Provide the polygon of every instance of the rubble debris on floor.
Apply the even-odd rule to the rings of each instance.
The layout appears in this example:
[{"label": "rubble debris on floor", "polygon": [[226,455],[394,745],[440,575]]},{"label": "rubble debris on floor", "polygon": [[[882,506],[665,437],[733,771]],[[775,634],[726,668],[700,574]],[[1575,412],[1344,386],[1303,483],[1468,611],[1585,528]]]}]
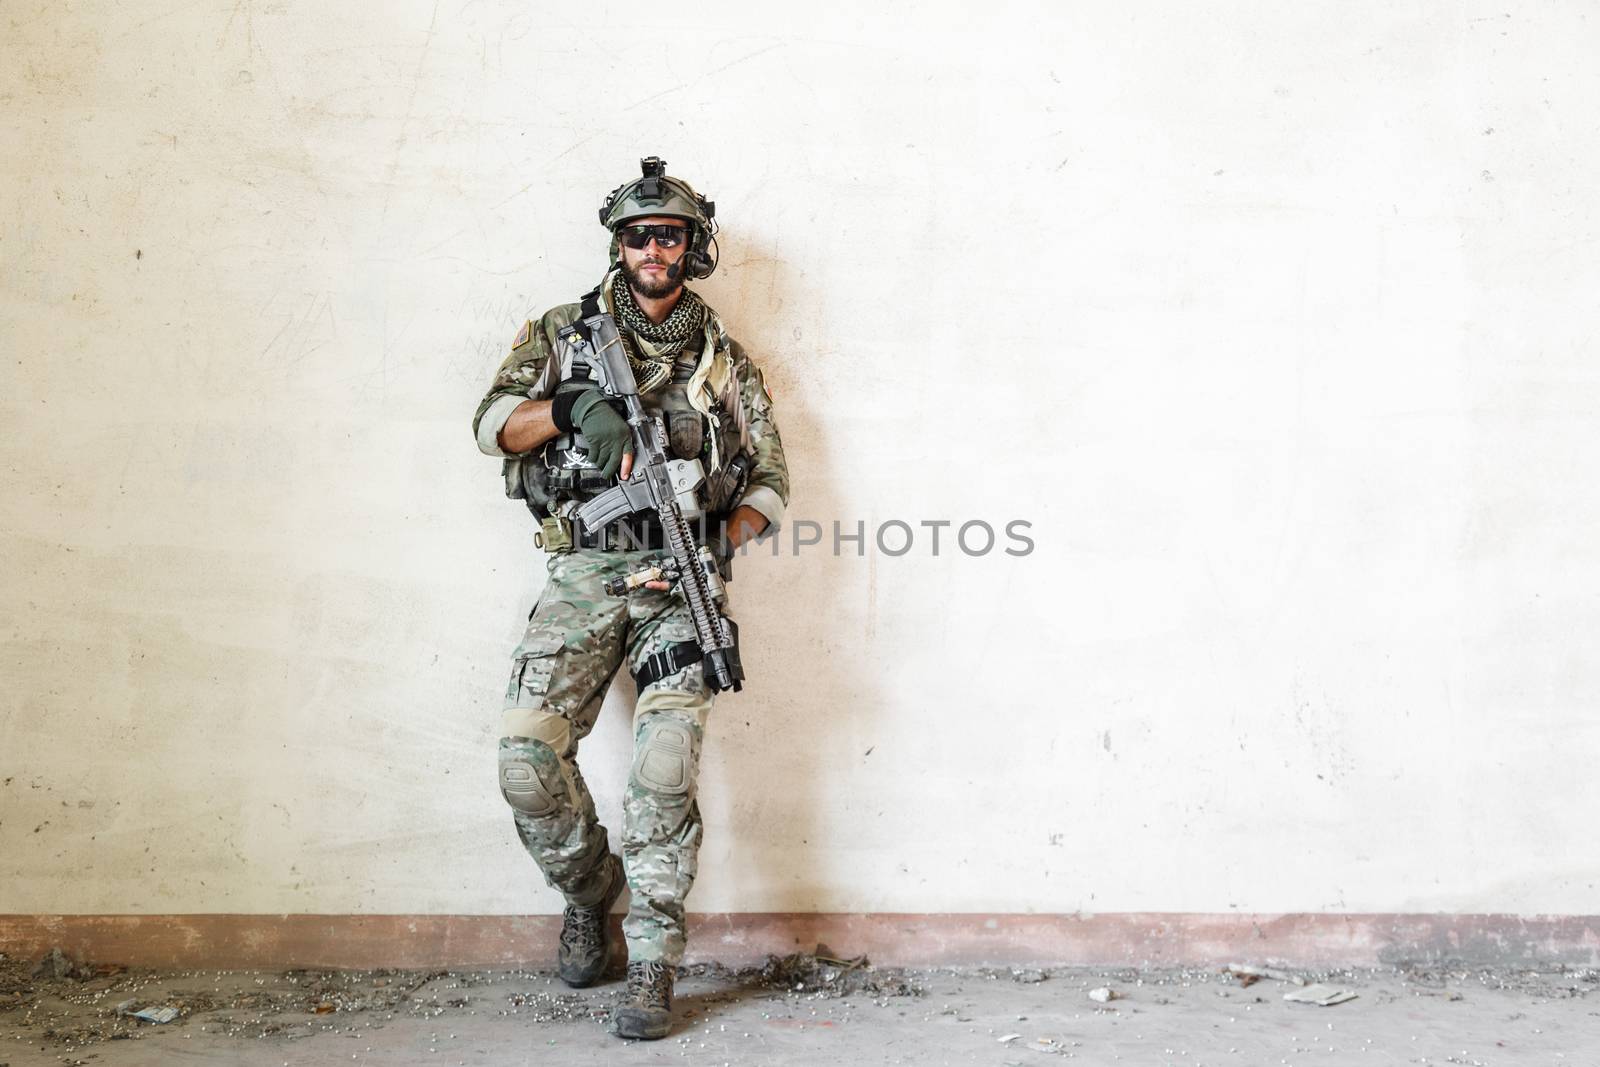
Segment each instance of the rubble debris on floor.
[{"label": "rubble debris on floor", "polygon": [[[772,958],[757,968],[693,963],[680,971],[674,1033],[649,1054],[610,1036],[607,1025],[624,989],[620,979],[576,992],[545,971],[330,971],[238,972],[125,970],[52,953],[42,961],[0,958],[0,1067],[46,1064],[80,1067],[153,1067],[180,1060],[257,1067],[341,1062],[394,1065],[550,1062],[607,1066],[630,1057],[736,1064],[1015,1064],[1037,1062],[1039,1053],[1096,1064],[1460,1064],[1481,1067],[1582,1062],[1600,1041],[1600,971],[1570,969],[1409,967],[1361,970],[1054,968],[892,969],[819,947],[817,952]],[[1284,1001],[1284,993],[1312,994],[1321,985],[1348,995],[1330,1012]]]}]

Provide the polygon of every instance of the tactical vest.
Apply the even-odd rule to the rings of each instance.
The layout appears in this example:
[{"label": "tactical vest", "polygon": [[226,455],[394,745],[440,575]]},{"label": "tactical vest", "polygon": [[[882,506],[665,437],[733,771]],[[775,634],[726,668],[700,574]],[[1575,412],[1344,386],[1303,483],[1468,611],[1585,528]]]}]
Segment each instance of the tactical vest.
[{"label": "tactical vest", "polygon": [[[708,419],[690,403],[688,385],[701,357],[700,349],[686,350],[675,361],[671,381],[640,398],[647,411],[660,416],[667,432],[669,457],[701,460],[707,475],[699,493],[700,507],[711,517],[721,517],[733,508],[743,491],[753,459],[742,447],[735,419],[731,413],[720,412],[715,451],[720,466],[713,470],[712,428]],[[584,435],[575,431],[553,439],[532,455],[520,458],[520,493],[536,518],[569,514],[575,507],[616,483],[616,478],[603,478],[589,456]],[[558,389],[570,381],[589,378],[588,368],[563,345],[556,355],[562,360]]]}]

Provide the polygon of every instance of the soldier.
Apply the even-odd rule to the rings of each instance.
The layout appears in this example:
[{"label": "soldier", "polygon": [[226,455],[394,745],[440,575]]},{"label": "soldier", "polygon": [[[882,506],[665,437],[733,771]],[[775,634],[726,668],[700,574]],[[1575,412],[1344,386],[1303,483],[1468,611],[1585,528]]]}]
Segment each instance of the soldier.
[{"label": "soldier", "polygon": [[[612,191],[599,216],[611,233],[611,269],[597,290],[523,325],[473,420],[478,446],[488,455],[503,457],[508,496],[524,499],[538,520],[549,578],[514,656],[499,747],[499,779],[519,836],[547,879],[566,899],[558,951],[558,974],[572,987],[590,986],[604,975],[610,951],[607,914],[626,882],[632,899],[622,927],[629,959],[627,997],[614,1016],[618,1035],[658,1039],[669,1033],[673,974],[684,953],[685,899],[694,879],[701,828],[695,788],[703,734],[712,702],[687,604],[681,594],[657,581],[617,597],[603,592],[608,580],[637,571],[662,548],[662,528],[654,516],[632,515],[590,530],[575,515],[578,505],[631,474],[634,447],[629,426],[557,336],[562,327],[602,310],[614,316],[645,407],[663,418],[672,457],[701,460],[707,475],[701,488],[702,534],[724,563],[742,541],[777,527],[788,499],[788,478],[781,442],[761,372],[706,303],[683,283],[714,271],[714,205],[652,156],[642,161],[643,176]],[[611,678],[625,660],[637,684],[633,759],[624,800],[620,864],[613,854],[575,760],[576,746],[592,729]]]}]

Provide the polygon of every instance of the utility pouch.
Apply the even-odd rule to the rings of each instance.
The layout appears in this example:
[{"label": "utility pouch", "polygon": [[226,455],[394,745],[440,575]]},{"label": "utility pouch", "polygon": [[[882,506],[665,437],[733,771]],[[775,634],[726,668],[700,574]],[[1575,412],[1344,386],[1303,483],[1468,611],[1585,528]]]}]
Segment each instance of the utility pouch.
[{"label": "utility pouch", "polygon": [[528,496],[523,480],[523,459],[519,456],[508,456],[503,460],[502,471],[506,496],[511,499],[526,500]]},{"label": "utility pouch", "polygon": [[557,553],[570,551],[572,547],[571,524],[569,519],[558,516],[547,516],[540,519],[540,529],[535,534],[535,543],[547,552]]},{"label": "utility pouch", "polygon": [[736,503],[744,489],[754,462],[749,453],[742,451],[707,481],[704,492],[705,509],[716,514],[721,514],[730,510]]},{"label": "utility pouch", "polygon": [[668,437],[673,455],[677,458],[686,460],[700,458],[705,445],[704,418],[698,411],[672,411],[667,413],[667,421]]}]

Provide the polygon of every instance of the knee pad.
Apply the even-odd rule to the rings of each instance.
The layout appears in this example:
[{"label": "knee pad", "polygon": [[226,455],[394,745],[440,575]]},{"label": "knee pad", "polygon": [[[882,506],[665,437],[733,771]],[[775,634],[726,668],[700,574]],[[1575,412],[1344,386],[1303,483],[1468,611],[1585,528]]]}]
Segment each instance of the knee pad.
[{"label": "knee pad", "polygon": [[554,749],[544,742],[530,739],[516,738],[502,741],[499,762],[499,781],[503,796],[514,810],[532,817],[548,816],[555,813],[560,805],[557,797],[564,796],[564,777],[561,770],[561,761]]},{"label": "knee pad", "polygon": [[642,728],[638,749],[631,776],[636,785],[651,792],[668,796],[687,795],[693,787],[695,763],[694,736],[689,725],[669,718],[656,718]]}]

